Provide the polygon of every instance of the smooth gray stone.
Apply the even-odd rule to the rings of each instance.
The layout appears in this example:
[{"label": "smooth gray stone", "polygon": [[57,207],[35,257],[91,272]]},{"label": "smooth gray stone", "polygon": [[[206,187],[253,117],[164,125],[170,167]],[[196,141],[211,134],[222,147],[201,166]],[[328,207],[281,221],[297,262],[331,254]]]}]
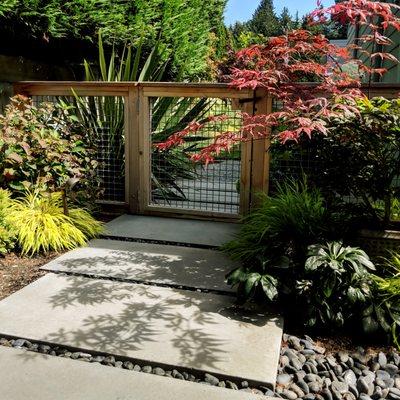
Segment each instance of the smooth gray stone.
[{"label": "smooth gray stone", "polygon": [[352,370],[347,370],[346,372],[345,370],[344,376],[343,374],[345,380],[348,384],[355,385],[356,385],[357,381],[357,377],[356,376]]},{"label": "smooth gray stone", "polygon": [[386,371],[382,370],[378,370],[377,372],[376,370],[376,377],[383,380],[390,379],[390,374]]},{"label": "smooth gray stone", "polygon": [[232,223],[208,221],[183,219],[150,216],[128,215],[123,215],[106,224],[106,230],[105,235],[112,237],[118,237],[149,240],[154,240],[197,245],[212,246],[220,246],[233,239],[235,235],[239,232],[240,225]]},{"label": "smooth gray stone", "polygon": [[244,312],[234,307],[230,296],[219,295],[137,284],[130,284],[71,276],[48,274],[0,302],[0,334],[65,345],[78,349],[118,355],[146,361],[155,365],[168,365],[205,371],[257,382],[271,386],[275,385],[282,333],[282,322],[279,316],[257,310]]},{"label": "smooth gray stone", "polygon": [[377,360],[381,367],[385,367],[387,364],[387,358],[385,354],[383,352],[379,352],[378,357],[378,359]]},{"label": "smooth gray stone", "polygon": [[234,292],[232,288],[225,283],[225,275],[238,265],[221,252],[214,250],[201,249],[179,246],[171,246],[111,240],[96,239],[89,242],[88,247],[79,248],[66,253],[43,266],[43,270],[55,272],[78,273],[93,276],[122,279],[161,284]]},{"label": "smooth gray stone", "polygon": [[277,377],[277,383],[281,385],[288,385],[291,381],[292,379],[290,375],[288,374],[279,374]]}]

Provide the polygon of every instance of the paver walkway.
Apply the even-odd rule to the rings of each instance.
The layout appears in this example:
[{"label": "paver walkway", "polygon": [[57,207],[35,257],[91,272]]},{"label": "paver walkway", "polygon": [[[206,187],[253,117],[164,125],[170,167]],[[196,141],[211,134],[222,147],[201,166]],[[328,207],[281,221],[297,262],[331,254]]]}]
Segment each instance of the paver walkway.
[{"label": "paver walkway", "polygon": [[106,235],[111,237],[163,241],[174,243],[188,244],[196,246],[211,247],[217,247],[222,245],[233,238],[238,231],[238,225],[233,223],[217,222],[196,220],[176,219],[149,216],[129,215],[122,215],[107,224],[107,230]]},{"label": "paver walkway", "polygon": [[[282,331],[282,321],[277,314],[253,311],[239,312],[234,305],[234,298],[229,288],[224,282],[224,274],[234,266],[225,256],[215,250],[145,243],[137,243],[103,239],[92,241],[88,247],[72,251],[46,265],[45,269],[52,272],[0,302],[0,334],[67,346],[81,350],[111,354],[156,365],[180,368],[211,373],[234,380],[247,380],[255,384],[271,386],[275,383]],[[162,241],[183,243],[175,233],[175,219],[162,222]],[[122,221],[126,233],[130,219],[135,236],[140,230],[136,225],[141,219],[123,217],[109,224],[113,230]],[[234,232],[231,225],[214,226],[214,233],[223,230],[228,238]],[[202,387],[198,395],[185,397],[200,399],[204,392]],[[204,244],[207,240],[198,241],[195,245]],[[182,221],[189,230],[189,221]],[[156,228],[152,221],[146,226]],[[139,400],[148,398],[132,396]],[[188,237],[195,237],[193,230]],[[156,236],[156,232],[151,231],[151,236]],[[211,293],[201,291],[207,288]]]},{"label": "paver walkway", "polygon": [[0,377],[0,398],[6,400],[146,400],[261,400],[266,398],[254,394],[223,389],[164,377],[102,366],[98,364],[91,364],[55,357],[2,347],[0,351],[0,363],[2,370]]},{"label": "paver walkway", "polygon": [[173,246],[111,240],[98,239],[90,242],[87,248],[81,248],[71,251],[52,261],[43,268],[49,271],[77,273],[100,277],[107,277],[168,285],[181,286],[192,288],[206,289],[233,293],[235,291],[225,283],[225,275],[237,265],[222,253],[212,250],[178,246]]},{"label": "paver walkway", "polygon": [[49,274],[0,302],[0,332],[12,336],[22,336],[30,339],[62,344],[81,349],[119,355],[156,364],[181,367],[234,377],[263,384],[275,382],[279,354],[275,349],[279,349],[281,336],[278,321],[270,315],[257,313],[243,317],[232,310],[232,297],[136,284],[129,284],[72,276]]}]

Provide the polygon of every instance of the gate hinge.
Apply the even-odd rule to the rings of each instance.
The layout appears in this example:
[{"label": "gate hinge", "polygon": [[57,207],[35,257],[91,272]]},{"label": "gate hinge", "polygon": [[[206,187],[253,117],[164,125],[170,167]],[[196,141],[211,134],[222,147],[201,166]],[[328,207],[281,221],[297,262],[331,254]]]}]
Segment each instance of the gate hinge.
[{"label": "gate hinge", "polygon": [[247,98],[239,99],[239,103],[242,104],[246,103],[255,102],[262,99],[262,97],[253,97],[251,98]]}]

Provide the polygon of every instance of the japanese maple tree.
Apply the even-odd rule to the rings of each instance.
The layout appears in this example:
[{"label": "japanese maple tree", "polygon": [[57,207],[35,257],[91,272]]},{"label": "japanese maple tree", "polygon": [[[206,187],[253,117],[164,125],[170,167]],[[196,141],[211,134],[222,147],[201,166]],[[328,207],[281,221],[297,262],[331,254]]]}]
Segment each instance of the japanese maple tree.
[{"label": "japanese maple tree", "polygon": [[[326,8],[319,7],[308,16],[308,26],[325,23],[329,18],[340,23],[358,27],[357,32],[364,32],[344,49],[330,43],[325,36],[306,29],[291,30],[280,36],[271,38],[263,45],[255,45],[238,52],[229,77],[230,85],[238,89],[264,89],[282,105],[278,111],[263,115],[253,115],[241,113],[243,120],[242,129],[235,131],[219,132],[211,144],[191,156],[194,161],[210,162],[222,151],[229,151],[236,143],[250,139],[271,135],[272,128],[279,127],[274,134],[282,142],[297,141],[304,136],[311,138],[315,133],[328,134],[327,123],[328,119],[343,113],[351,115],[357,114],[356,101],[365,96],[361,90],[361,81],[366,78],[370,80],[374,74],[383,75],[386,70],[378,65],[376,59],[387,60],[394,63],[398,62],[395,56],[383,50],[393,42],[383,34],[388,27],[400,31],[400,20],[395,14],[400,7],[394,4],[365,0],[347,0]],[[219,115],[210,117],[200,123],[192,122],[185,129],[170,136],[166,142],[155,145],[161,150],[183,144],[186,137],[200,130],[210,123],[223,120],[225,116]],[[355,50],[364,55],[365,62],[350,56]],[[346,72],[346,65],[356,65],[356,73]]]}]

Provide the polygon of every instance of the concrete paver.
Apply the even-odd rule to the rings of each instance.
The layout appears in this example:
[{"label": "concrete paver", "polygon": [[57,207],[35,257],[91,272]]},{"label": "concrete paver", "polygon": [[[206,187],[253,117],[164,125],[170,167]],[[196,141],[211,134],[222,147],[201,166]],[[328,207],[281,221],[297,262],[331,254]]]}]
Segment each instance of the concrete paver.
[{"label": "concrete paver", "polygon": [[91,241],[87,247],[78,249],[68,252],[47,264],[42,268],[49,271],[75,273],[163,284],[178,285],[195,288],[218,290],[228,292],[235,292],[225,282],[225,275],[237,265],[222,253],[213,250],[176,246],[170,246],[142,243],[98,239]]},{"label": "concrete paver", "polygon": [[189,400],[261,400],[267,398],[253,394],[214,387],[163,377],[81,362],[57,357],[53,357],[11,348],[0,347],[0,365],[2,372],[0,376],[0,398],[6,400],[105,400]]},{"label": "concrete paver", "polygon": [[232,297],[228,296],[143,285],[116,282],[72,276],[48,274],[35,282],[0,302],[0,334],[67,345],[76,348],[121,355],[157,364],[181,367],[215,373],[270,385],[275,383],[282,331],[282,320],[275,315],[266,313],[238,312],[232,305]]},{"label": "concrete paver", "polygon": [[149,240],[154,240],[203,246],[220,246],[232,239],[239,229],[239,225],[233,223],[193,220],[158,217],[133,215],[123,215],[106,224],[106,235],[113,237]]}]

